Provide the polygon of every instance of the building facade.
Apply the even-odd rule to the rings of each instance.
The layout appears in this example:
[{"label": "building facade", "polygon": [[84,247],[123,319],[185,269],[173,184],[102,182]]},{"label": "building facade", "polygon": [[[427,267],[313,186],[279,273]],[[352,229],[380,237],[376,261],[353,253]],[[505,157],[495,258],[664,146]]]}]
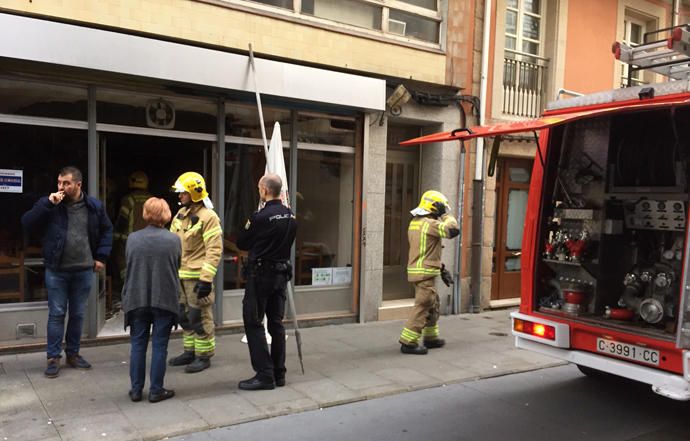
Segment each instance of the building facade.
[{"label": "building facade", "polygon": [[[438,131],[539,116],[548,100],[657,80],[644,72],[631,75],[609,53],[612,41],[641,42],[646,33],[689,21],[686,1],[658,0],[483,0],[115,0],[56,2],[0,1],[0,35],[7,44],[0,46],[0,143],[5,154],[0,161],[0,175],[12,185],[0,186],[0,197],[8,211],[0,220],[0,348],[43,342],[48,311],[39,242],[22,231],[18,220],[37,198],[54,190],[57,169],[72,163],[84,170],[86,191],[103,199],[114,219],[131,173],[140,169],[149,176],[150,191],[177,206],[168,187],[181,172],[195,169],[206,176],[224,231],[224,259],[217,281],[217,326],[241,327],[242,264],[246,257],[236,246],[237,231],[257,205],[256,182],[265,169],[264,144],[255,91],[261,92],[264,130],[269,138],[276,122],[280,123],[291,198],[300,226],[294,253],[296,307],[304,324],[386,320],[406,317],[414,297],[405,275],[409,213],[424,190],[437,189],[446,194],[462,223],[461,246],[445,245],[442,261],[459,277],[454,289],[438,284],[443,313],[472,311],[515,304],[519,296],[522,223],[535,148],[532,136],[515,136],[503,141],[495,176],[486,176],[488,144],[471,142],[463,149],[451,144],[401,148],[399,141]],[[90,339],[122,334],[117,259],[113,258],[91,294],[86,331]],[[255,59],[253,70],[250,63],[250,47]]]},{"label": "building facade", "polygon": [[[217,281],[217,326],[241,327],[242,263],[247,258],[235,245],[238,230],[257,205],[256,183],[265,168],[265,150],[255,91],[261,92],[264,128],[269,138],[276,122],[280,123],[292,204],[300,226],[294,253],[295,294],[298,317],[305,323],[371,321],[405,316],[414,296],[405,280],[407,215],[425,189],[441,189],[457,207],[465,204],[458,179],[461,166],[470,167],[470,153],[463,164],[457,148],[441,145],[422,149],[398,148],[401,140],[466,124],[463,114],[472,115],[470,106],[458,97],[476,95],[479,82],[473,64],[475,56],[475,2],[461,0],[185,0],[34,2],[4,0],[0,2],[0,33],[5,43],[0,50],[0,143],[5,154],[0,162],[0,173],[11,184],[0,188],[0,197],[8,211],[0,223],[0,347],[43,343],[47,317],[47,302],[39,240],[22,231],[19,218],[40,197],[54,191],[57,171],[65,165],[77,165],[84,173],[84,190],[105,201],[110,217],[115,218],[131,172],[142,170],[149,176],[150,192],[178,206],[168,188],[180,173],[191,169],[205,175],[224,228],[224,257]],[[89,339],[123,334],[119,303],[118,261],[113,257],[92,291],[85,333]],[[449,267],[455,265],[455,247],[447,247],[443,257]],[[444,309],[450,310],[450,291],[443,286]],[[250,61],[250,47],[255,59],[253,70]]]}]

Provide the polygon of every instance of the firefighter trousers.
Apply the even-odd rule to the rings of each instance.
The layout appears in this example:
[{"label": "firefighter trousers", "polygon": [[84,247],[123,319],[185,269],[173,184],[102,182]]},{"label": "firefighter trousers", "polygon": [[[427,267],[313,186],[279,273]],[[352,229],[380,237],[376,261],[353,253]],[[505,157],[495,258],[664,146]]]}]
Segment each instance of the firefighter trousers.
[{"label": "firefighter trousers", "polygon": [[[194,288],[198,280],[194,279],[182,279],[179,300],[180,304],[185,305],[188,319],[194,321],[194,316],[199,314],[195,311],[191,311],[195,307],[200,313],[200,322],[201,326],[194,330],[187,329],[183,330],[183,340],[184,350],[190,352],[194,352],[196,356],[209,358],[214,355],[215,347],[215,325],[213,317],[213,309],[215,301],[215,290],[213,286],[211,294],[200,302],[195,292],[194,294]],[[194,323],[189,324],[194,327]]]},{"label": "firefighter trousers", "polygon": [[415,302],[413,310],[405,325],[401,334],[399,342],[406,345],[418,345],[421,337],[427,341],[433,340],[439,337],[438,323],[440,307],[440,300],[435,288],[435,277],[417,282],[414,282],[415,292]]}]

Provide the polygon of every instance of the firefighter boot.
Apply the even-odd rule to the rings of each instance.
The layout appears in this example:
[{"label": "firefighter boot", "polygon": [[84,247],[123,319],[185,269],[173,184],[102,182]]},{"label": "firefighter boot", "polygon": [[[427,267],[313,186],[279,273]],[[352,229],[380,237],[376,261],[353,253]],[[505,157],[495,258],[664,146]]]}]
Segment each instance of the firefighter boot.
[{"label": "firefighter boot", "polygon": [[188,365],[194,361],[195,357],[193,351],[184,351],[182,354],[169,360],[168,363],[171,366],[179,366]]},{"label": "firefighter boot", "polygon": [[422,355],[424,355],[428,353],[428,349],[424,346],[416,345],[411,345],[401,344],[401,352],[405,354]]},{"label": "firefighter boot", "polygon": [[424,346],[429,349],[440,348],[444,346],[445,344],[445,340],[440,338],[437,338],[433,339],[425,339],[424,342]]},{"label": "firefighter boot", "polygon": [[210,358],[206,357],[196,357],[193,362],[186,367],[185,370],[186,373],[195,373],[200,372],[206,369],[211,366]]}]

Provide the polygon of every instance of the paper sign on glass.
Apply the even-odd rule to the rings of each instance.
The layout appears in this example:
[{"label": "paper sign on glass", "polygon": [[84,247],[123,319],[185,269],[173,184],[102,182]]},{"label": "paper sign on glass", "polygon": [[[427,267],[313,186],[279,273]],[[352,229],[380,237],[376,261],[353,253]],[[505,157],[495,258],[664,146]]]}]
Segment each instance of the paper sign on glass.
[{"label": "paper sign on glass", "polygon": [[323,285],[331,285],[333,277],[333,268],[312,268],[312,285],[316,286]]},{"label": "paper sign on glass", "polygon": [[352,277],[352,267],[333,267],[333,285],[344,284],[350,284]]},{"label": "paper sign on glass", "polygon": [[23,193],[23,170],[0,169],[0,193]]}]

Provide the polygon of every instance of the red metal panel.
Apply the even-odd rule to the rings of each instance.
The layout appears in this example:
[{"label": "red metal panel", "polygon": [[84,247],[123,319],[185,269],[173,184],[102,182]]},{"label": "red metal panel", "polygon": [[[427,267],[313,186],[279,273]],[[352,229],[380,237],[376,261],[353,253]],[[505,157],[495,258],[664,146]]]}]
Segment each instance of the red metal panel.
[{"label": "red metal panel", "polygon": [[[682,351],[675,346],[675,342],[662,340],[644,336],[636,335],[605,329],[601,327],[585,325],[577,322],[569,321],[570,326],[571,344],[571,349],[577,350],[581,350],[623,360],[632,363],[634,363],[683,375],[683,362]],[[597,339],[598,337],[658,350],[660,354],[660,358],[658,366],[637,362],[627,359],[609,354],[603,354],[597,351]]]},{"label": "red metal panel", "polygon": [[[520,312],[528,314],[533,310],[534,276],[536,261],[540,253],[536,248],[538,242],[537,238],[539,222],[539,216],[541,211],[542,189],[544,174],[544,170],[538,155],[535,158],[532,172],[523,234],[521,264],[521,293]],[[539,140],[539,149],[541,150],[543,159],[547,157],[547,153],[550,130],[544,130],[540,133]]]},{"label": "red metal panel", "polygon": [[652,110],[667,107],[690,104],[690,99],[687,94],[683,94],[656,100],[625,102],[608,104],[604,107],[593,106],[588,110],[573,111],[569,113],[555,114],[547,114],[537,119],[498,124],[490,126],[477,126],[466,129],[459,129],[449,132],[441,132],[412,139],[401,142],[400,145],[405,146],[461,140],[467,140],[479,137],[490,137],[508,134],[541,130],[588,117],[593,117],[639,110]]}]

